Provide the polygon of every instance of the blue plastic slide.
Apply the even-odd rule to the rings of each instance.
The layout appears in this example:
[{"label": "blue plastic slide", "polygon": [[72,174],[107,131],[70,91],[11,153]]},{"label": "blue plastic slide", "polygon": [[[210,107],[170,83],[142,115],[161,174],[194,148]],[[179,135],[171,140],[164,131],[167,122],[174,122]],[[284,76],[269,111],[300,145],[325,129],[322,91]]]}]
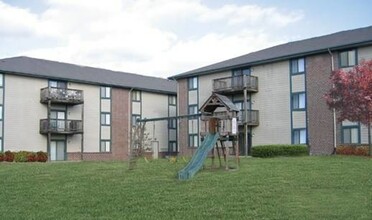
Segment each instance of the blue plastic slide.
[{"label": "blue plastic slide", "polygon": [[207,134],[204,140],[201,144],[202,145],[198,147],[193,156],[189,162],[183,169],[178,172],[178,176],[179,180],[186,180],[192,178],[200,169],[203,165],[205,160],[207,157],[209,151],[213,148],[217,141],[219,137],[218,133],[214,134],[208,133],[210,134]]}]

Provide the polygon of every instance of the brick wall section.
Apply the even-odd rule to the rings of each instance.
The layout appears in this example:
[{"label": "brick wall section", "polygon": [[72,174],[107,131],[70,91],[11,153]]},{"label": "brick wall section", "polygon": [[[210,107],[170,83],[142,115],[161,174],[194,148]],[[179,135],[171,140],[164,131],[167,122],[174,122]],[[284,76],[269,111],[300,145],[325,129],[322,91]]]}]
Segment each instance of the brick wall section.
[{"label": "brick wall section", "polygon": [[329,78],[331,73],[331,58],[329,54],[314,55],[306,58],[306,75],[307,97],[308,121],[308,131],[310,151],[311,155],[328,154],[332,154],[334,149],[333,148],[333,116],[332,112],[328,107],[323,96],[332,86]]},{"label": "brick wall section", "polygon": [[[128,158],[129,149],[128,148],[130,143],[129,140],[129,125],[130,127],[129,112],[130,107],[129,104],[129,91],[127,90],[116,88],[112,88],[112,107],[111,112],[112,116],[111,135],[111,152],[105,152],[83,153],[83,160],[86,161],[114,160],[127,160]],[[67,160],[74,161],[81,160],[81,153],[79,152],[67,153]]]},{"label": "brick wall section", "polygon": [[[188,155],[189,153],[188,140],[188,122],[187,118],[182,118],[179,120],[178,131],[178,138],[179,154],[182,155]],[[178,114],[181,115],[187,115],[188,113],[188,90],[187,79],[180,79],[182,80],[178,80]]]},{"label": "brick wall section", "polygon": [[[111,153],[103,153],[99,152],[93,153],[93,152],[91,153],[84,153],[83,156],[83,160],[86,161],[97,161],[112,160],[113,156],[113,154]],[[81,153],[73,152],[75,153],[69,153],[67,154],[69,162],[70,161],[80,161],[81,159]]]},{"label": "brick wall section", "polygon": [[112,88],[112,138],[111,142],[112,152],[112,160],[124,160],[128,159],[129,148],[129,129],[130,125],[129,114],[129,90],[120,89],[116,88]]}]

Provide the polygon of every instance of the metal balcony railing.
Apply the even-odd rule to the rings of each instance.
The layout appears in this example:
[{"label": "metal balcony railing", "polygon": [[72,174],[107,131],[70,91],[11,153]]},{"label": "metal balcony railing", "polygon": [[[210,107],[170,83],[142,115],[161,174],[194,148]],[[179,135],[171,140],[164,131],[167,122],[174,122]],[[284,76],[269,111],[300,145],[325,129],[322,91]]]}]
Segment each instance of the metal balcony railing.
[{"label": "metal balcony railing", "polygon": [[246,88],[248,92],[258,92],[258,77],[254,76],[244,75],[240,75],[242,76],[237,76],[227,77],[215,79],[213,81],[213,88],[214,92],[223,93],[233,93],[240,92]]},{"label": "metal balcony railing", "polygon": [[84,102],[83,91],[81,90],[70,89],[58,88],[53,88],[47,87],[41,89],[40,98],[41,103],[48,103],[46,102],[50,101],[53,103],[74,104],[81,104]]},{"label": "metal balcony railing", "polygon": [[76,134],[83,133],[83,125],[82,120],[71,120],[51,119],[41,119],[40,122],[40,133],[43,134],[51,133],[54,134]]}]

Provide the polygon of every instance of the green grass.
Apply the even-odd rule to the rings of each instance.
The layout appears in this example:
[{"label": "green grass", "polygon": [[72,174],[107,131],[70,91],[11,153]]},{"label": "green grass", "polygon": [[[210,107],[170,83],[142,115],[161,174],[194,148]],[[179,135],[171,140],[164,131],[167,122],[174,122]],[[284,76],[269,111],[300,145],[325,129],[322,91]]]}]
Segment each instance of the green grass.
[{"label": "green grass", "polygon": [[240,170],[233,172],[206,169],[198,173],[192,180],[180,182],[176,178],[176,172],[186,164],[182,160],[173,164],[165,160],[152,161],[148,163],[141,160],[134,171],[127,171],[128,164],[121,162],[99,162],[33,163],[0,163],[0,219],[169,219],[372,219],[372,159],[360,157],[334,157],[307,157],[260,159],[252,158],[241,160]]}]

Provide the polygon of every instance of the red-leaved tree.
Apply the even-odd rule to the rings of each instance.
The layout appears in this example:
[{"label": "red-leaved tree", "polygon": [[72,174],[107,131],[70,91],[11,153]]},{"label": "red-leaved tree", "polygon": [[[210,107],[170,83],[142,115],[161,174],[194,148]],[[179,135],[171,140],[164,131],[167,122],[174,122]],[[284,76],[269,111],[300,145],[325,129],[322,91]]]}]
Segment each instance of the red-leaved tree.
[{"label": "red-leaved tree", "polygon": [[372,59],[367,61],[363,61],[358,65],[351,69],[347,70],[340,69],[333,72],[331,77],[334,87],[325,95],[328,106],[335,109],[338,114],[338,121],[348,120],[354,122],[359,122],[367,126],[368,128],[369,155],[371,156],[371,135],[372,113]]}]

